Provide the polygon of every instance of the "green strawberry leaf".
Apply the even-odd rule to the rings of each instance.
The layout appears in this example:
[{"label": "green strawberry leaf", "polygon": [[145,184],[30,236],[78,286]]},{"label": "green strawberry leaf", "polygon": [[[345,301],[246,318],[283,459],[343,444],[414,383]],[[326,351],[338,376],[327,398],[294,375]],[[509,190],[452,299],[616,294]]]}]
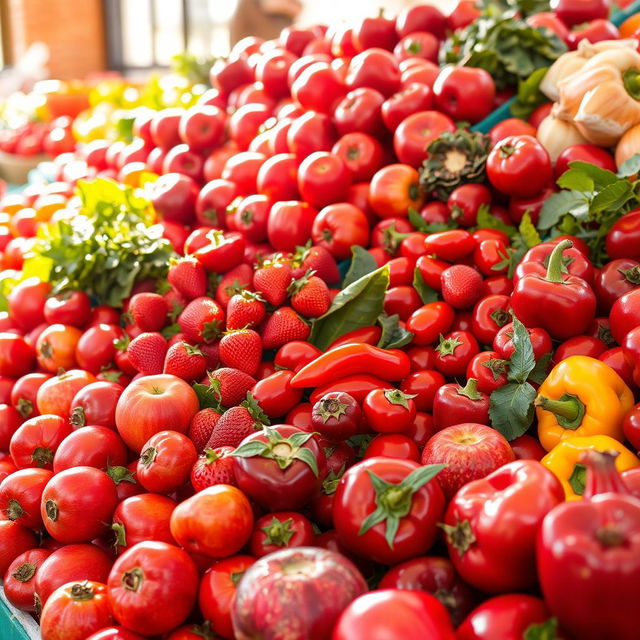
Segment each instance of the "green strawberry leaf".
[{"label": "green strawberry leaf", "polygon": [[324,350],[333,342],[344,334],[357,329],[375,324],[378,317],[383,311],[384,299],[389,283],[389,266],[385,265],[351,283],[335,297],[329,310],[323,315],[313,321],[309,341],[320,349]]}]

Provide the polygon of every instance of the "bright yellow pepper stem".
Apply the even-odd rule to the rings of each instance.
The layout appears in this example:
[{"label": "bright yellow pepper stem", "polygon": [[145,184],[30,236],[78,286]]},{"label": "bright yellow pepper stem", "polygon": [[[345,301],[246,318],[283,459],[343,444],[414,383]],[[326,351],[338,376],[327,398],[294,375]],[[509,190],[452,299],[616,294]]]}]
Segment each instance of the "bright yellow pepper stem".
[{"label": "bright yellow pepper stem", "polygon": [[556,400],[540,395],[538,395],[535,401],[535,405],[554,414],[556,417],[558,424],[567,429],[575,430],[580,427],[585,414],[586,407],[579,397],[575,395],[565,393],[560,398]]}]

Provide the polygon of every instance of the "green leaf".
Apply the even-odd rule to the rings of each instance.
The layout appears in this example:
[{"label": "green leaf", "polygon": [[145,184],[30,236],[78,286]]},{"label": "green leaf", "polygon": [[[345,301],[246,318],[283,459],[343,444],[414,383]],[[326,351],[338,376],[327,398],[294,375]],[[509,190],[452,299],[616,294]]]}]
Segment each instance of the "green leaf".
[{"label": "green leaf", "polygon": [[269,447],[267,443],[258,440],[254,440],[242,444],[231,453],[231,456],[248,458],[251,457],[260,456],[269,451]]},{"label": "green leaf", "polygon": [[547,97],[543,94],[539,87],[548,70],[548,67],[542,67],[533,72],[528,78],[519,80],[518,85],[518,91],[515,99],[510,108],[511,114],[515,117],[526,120],[537,107],[548,101]]},{"label": "green leaf", "polygon": [[352,247],[352,259],[349,269],[346,274],[342,284],[343,289],[347,287],[354,282],[377,269],[377,264],[375,258],[366,250],[362,247],[357,245]]},{"label": "green leaf", "polygon": [[514,226],[505,224],[505,223],[490,212],[489,208],[486,204],[482,204],[478,209],[477,224],[478,228],[484,228],[495,229],[506,233],[509,237],[513,237],[516,233],[516,229]]},{"label": "green leaf", "polygon": [[536,362],[535,366],[529,374],[528,379],[529,380],[537,384],[542,384],[546,378],[548,374],[548,370],[552,355],[551,353],[547,353],[540,357],[540,359]]},{"label": "green leaf", "polygon": [[530,213],[527,210],[524,214],[519,226],[518,230],[527,247],[531,248],[541,243],[541,239],[539,233],[531,219]]},{"label": "green leaf", "polygon": [[294,447],[301,447],[316,434],[313,432],[299,432],[295,433],[289,437],[289,440]]},{"label": "green leaf", "polygon": [[386,349],[398,348],[406,345],[412,341],[414,334],[399,326],[399,317],[396,313],[390,316],[384,314],[378,317],[378,323],[382,329],[382,334],[377,346]]},{"label": "green leaf", "polygon": [[575,494],[580,496],[583,495],[586,486],[587,468],[584,464],[576,463],[568,481]]},{"label": "green leaf", "polygon": [[401,485],[410,487],[413,493],[414,493],[436,476],[448,465],[445,464],[431,464],[420,467],[412,472],[402,481]]},{"label": "green leaf", "polygon": [[211,385],[207,385],[199,383],[194,383],[192,387],[198,398],[200,409],[213,408],[219,411],[220,409],[220,404],[219,399],[216,395],[214,387]]},{"label": "green leaf", "polygon": [[618,177],[623,178],[634,176],[640,171],[640,153],[636,153],[626,160],[619,169],[618,173]]},{"label": "green leaf", "polygon": [[312,471],[316,477],[320,476],[316,458],[312,451],[306,448],[300,448],[294,455],[293,457],[305,463]]},{"label": "green leaf", "polygon": [[417,266],[414,271],[413,286],[419,295],[424,305],[438,300],[438,293],[425,282],[420,270]]},{"label": "green leaf", "polygon": [[458,224],[453,219],[446,222],[432,222],[430,223],[426,221],[420,216],[419,212],[412,208],[409,208],[408,213],[408,220],[417,231],[424,233],[434,233],[457,228]]},{"label": "green leaf", "polygon": [[589,208],[589,213],[592,214],[600,212],[606,209],[620,210],[633,194],[633,188],[631,184],[628,180],[621,180],[605,187],[594,197]]},{"label": "green leaf", "polygon": [[320,349],[324,350],[333,342],[344,334],[357,329],[375,324],[377,318],[383,311],[384,299],[389,283],[389,266],[385,265],[355,281],[343,290],[335,297],[329,310],[313,322],[309,341]]},{"label": "green leaf", "polygon": [[557,618],[553,617],[541,623],[528,626],[524,632],[523,640],[562,640],[558,633],[558,623]]},{"label": "green leaf", "polygon": [[521,383],[512,382],[493,391],[490,398],[490,417],[493,428],[500,432],[506,439],[510,441],[524,434],[532,424],[534,415],[533,402],[537,394],[532,385],[527,382]]},{"label": "green leaf", "polygon": [[578,191],[587,192],[593,191],[595,188],[594,180],[583,172],[578,169],[572,169],[570,168],[559,177],[557,181],[557,185],[564,189],[574,190]]},{"label": "green leaf", "polygon": [[560,221],[562,217],[569,213],[580,215],[586,215],[588,208],[588,200],[584,193],[577,191],[561,191],[561,192],[553,194],[547,198],[540,212],[538,224],[538,229],[545,230],[552,228]]},{"label": "green leaf", "polygon": [[[610,171],[589,163],[580,161],[574,161],[569,163],[569,170],[564,173],[561,178],[571,172],[576,171],[590,178],[597,189],[601,189],[601,188],[618,181],[616,174]],[[563,187],[570,189],[575,189],[575,187]],[[591,189],[576,189],[587,191]]]},{"label": "green leaf", "polygon": [[524,325],[514,315],[513,320],[513,335],[512,340],[514,351],[509,360],[507,377],[510,382],[524,383],[535,366],[535,359],[529,333]]}]

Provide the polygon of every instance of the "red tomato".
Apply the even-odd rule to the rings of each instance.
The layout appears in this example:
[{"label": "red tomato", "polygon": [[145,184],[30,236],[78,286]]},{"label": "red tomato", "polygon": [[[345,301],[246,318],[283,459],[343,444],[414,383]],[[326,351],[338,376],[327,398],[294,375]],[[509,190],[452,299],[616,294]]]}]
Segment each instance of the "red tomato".
[{"label": "red tomato", "polygon": [[177,490],[189,480],[191,470],[198,456],[196,449],[193,443],[187,436],[175,431],[166,430],[156,433],[143,445],[137,468],[137,480],[147,491],[164,494]]},{"label": "red tomato", "polygon": [[413,423],[416,415],[416,406],[411,395],[406,394],[397,389],[374,389],[366,397],[363,404],[363,410],[368,426],[375,431],[381,433],[405,433]]},{"label": "red tomato", "polygon": [[52,470],[54,455],[61,443],[71,432],[71,426],[62,418],[55,415],[41,415],[26,421],[17,429],[11,438],[9,449],[13,460],[18,468],[38,467]]},{"label": "red tomato", "polygon": [[451,218],[459,223],[462,227],[470,227],[477,225],[477,217],[479,208],[483,205],[489,205],[492,199],[490,190],[483,185],[477,184],[464,184],[454,189],[447,200],[447,205],[451,213]]},{"label": "red tomato", "polygon": [[451,377],[463,376],[466,372],[467,367],[472,358],[479,352],[479,346],[477,340],[470,331],[462,330],[456,330],[442,336],[436,349],[435,368],[446,376]]},{"label": "red tomato", "polygon": [[333,146],[331,153],[340,157],[350,172],[354,181],[367,181],[384,165],[384,153],[382,145],[373,136],[360,132],[354,132],[343,135]]},{"label": "red tomato", "polygon": [[396,217],[407,218],[409,208],[420,209],[424,201],[419,184],[419,174],[414,168],[405,164],[391,164],[377,171],[371,181],[369,202],[376,214],[381,218]]},{"label": "red tomato", "polygon": [[465,121],[474,124],[485,118],[493,111],[496,94],[496,88],[493,79],[489,73],[483,69],[470,67],[448,65],[444,67],[436,79],[433,88],[436,104],[440,110],[456,121]]},{"label": "red tomato", "polygon": [[20,610],[31,612],[35,612],[35,577],[40,567],[52,552],[48,549],[39,548],[26,551],[15,558],[6,571],[3,582],[4,592],[8,601]]},{"label": "red tomato", "polygon": [[338,156],[324,152],[316,152],[307,157],[300,165],[298,172],[298,188],[303,198],[310,204],[319,208],[346,198],[352,179],[351,172],[343,160]]},{"label": "red tomato", "polygon": [[[287,133],[287,144],[290,152],[301,162],[312,153],[320,151],[329,151],[337,139],[337,133],[331,120],[326,114],[309,111],[293,121]],[[314,65],[300,75],[299,81],[303,79],[316,65]]]},{"label": "red tomato", "polygon": [[43,608],[40,619],[40,632],[43,640],[84,640],[90,635],[113,622],[106,594],[107,586],[98,582],[84,581],[75,583],[69,583],[57,589],[51,596]]},{"label": "red tomato", "polygon": [[365,452],[364,459],[382,456],[388,458],[395,458],[405,460],[409,460],[418,462],[420,459],[420,453],[417,445],[415,441],[406,435],[395,433],[377,435],[370,443]]},{"label": "red tomato", "polygon": [[467,231],[463,229],[456,229],[429,234],[425,240],[426,253],[431,254],[435,254],[437,257],[450,262],[455,262],[474,251],[477,245],[476,241],[472,235]]},{"label": "red tomato", "polygon": [[350,204],[341,203],[327,206],[320,211],[313,224],[312,237],[316,245],[324,246],[337,260],[342,260],[351,256],[351,247],[357,245],[366,247],[369,240],[369,225],[366,215],[358,208]]},{"label": "red tomato", "polygon": [[94,467],[103,471],[107,471],[112,467],[124,466],[127,461],[127,449],[123,441],[113,430],[99,426],[88,426],[77,430],[68,435],[59,446],[54,456],[53,467],[55,473],[78,466],[85,466]]},{"label": "red tomato", "polygon": [[[437,524],[442,517],[444,506],[444,496],[438,482],[431,480],[441,467],[421,467],[417,462],[387,458],[370,458],[348,469],[339,484],[334,501],[334,520],[340,541],[350,550],[384,564],[393,564],[424,553],[429,549],[435,540]],[[381,497],[391,491],[398,496],[398,501],[388,505]]]},{"label": "red tomato", "polygon": [[400,162],[418,168],[428,156],[427,149],[431,142],[446,132],[454,132],[456,128],[455,122],[447,116],[437,111],[420,111],[405,118],[396,129],[394,135],[394,150]]},{"label": "red tomato", "polygon": [[[136,545],[122,554],[112,567],[107,584],[109,604],[115,618],[126,628],[146,635],[151,634],[155,635],[168,632],[183,622],[191,611],[196,599],[198,584],[198,572],[192,560],[185,551],[177,547],[163,542],[145,541]],[[152,608],[154,613],[151,617],[149,613]]]},{"label": "red tomato", "polygon": [[574,0],[553,0],[550,4],[553,12],[562,22],[569,27],[587,22],[594,19],[607,18],[609,13],[610,8],[607,0],[581,0],[577,2]]},{"label": "red tomato", "polygon": [[366,87],[374,89],[387,97],[399,90],[401,79],[397,61],[391,53],[385,50],[374,47],[356,55],[350,61],[346,78],[347,85],[351,88]]},{"label": "red tomato", "polygon": [[115,534],[115,548],[119,554],[141,542],[152,540],[175,545],[175,541],[170,531],[170,518],[177,504],[170,498],[152,493],[142,493],[142,494],[129,497],[120,502],[114,512],[112,528]]},{"label": "red tomato", "polygon": [[268,240],[272,247],[280,251],[295,251],[296,246],[304,246],[311,237],[312,226],[317,214],[317,210],[306,202],[293,200],[284,202],[277,202],[272,206],[269,216],[267,228]]},{"label": "red tomato", "polygon": [[0,332],[0,375],[7,376],[20,377],[30,373],[32,371],[35,358],[35,353],[33,347],[28,344],[23,337],[12,333]]},{"label": "red tomato", "polygon": [[123,391],[123,387],[115,382],[98,381],[84,387],[74,396],[70,408],[70,422],[74,428],[83,427],[87,425],[96,425],[115,429],[115,411],[118,400]]},{"label": "red tomato", "polygon": [[381,640],[401,638],[405,640],[455,640],[456,636],[445,608],[434,596],[421,591],[394,589],[384,589],[365,594],[351,603],[341,616],[334,630],[333,640]]},{"label": "red tomato", "polygon": [[436,341],[440,335],[446,333],[454,322],[455,312],[453,308],[445,302],[433,302],[425,305],[415,311],[409,318],[406,324],[407,330],[414,333],[413,344],[420,345],[429,345]]},{"label": "red tomato", "polygon": [[12,406],[5,404],[0,404],[0,451],[9,451],[10,443],[12,437],[16,430],[20,427],[23,422],[23,418],[19,412]]},{"label": "red tomato", "polygon": [[96,381],[95,377],[90,373],[84,370],[75,369],[60,373],[45,381],[38,389],[36,398],[38,411],[42,414],[54,414],[62,417],[68,420],[70,412],[70,406],[77,392],[84,387]]},{"label": "red tomato", "polygon": [[552,176],[552,167],[550,157],[544,148],[534,137],[524,135],[506,138],[499,142],[490,153],[487,160],[487,175],[492,185],[506,195],[518,197],[527,197],[534,196],[550,183]]},{"label": "red tomato", "polygon": [[332,113],[335,104],[346,94],[348,89],[341,75],[326,62],[319,61],[310,65],[301,72],[291,85],[291,94],[294,100],[311,113],[313,119],[313,112]]},{"label": "red tomato", "polygon": [[258,558],[283,548],[301,546],[312,546],[315,536],[312,523],[304,516],[295,512],[274,512],[264,516],[256,521],[249,545],[252,554]]},{"label": "red tomato", "polygon": [[556,180],[566,171],[569,169],[569,163],[577,161],[592,164],[601,168],[615,173],[617,169],[613,156],[607,150],[595,145],[587,144],[579,144],[569,146],[562,151],[556,160],[554,171],[554,176]]},{"label": "red tomato", "polygon": [[43,524],[40,514],[40,507],[41,497],[46,485],[53,475],[51,471],[45,469],[29,468],[19,470],[4,479],[0,484],[0,511],[8,519],[30,529],[40,530]]},{"label": "red tomato", "polygon": [[51,285],[47,282],[42,282],[36,277],[31,277],[24,280],[15,286],[7,298],[9,314],[14,323],[21,329],[25,331],[29,331],[45,321],[44,308],[47,297],[51,290]]},{"label": "red tomato", "polygon": [[433,93],[429,86],[420,82],[415,82],[407,85],[399,92],[393,95],[384,102],[381,108],[381,114],[385,125],[390,131],[394,132],[403,120],[416,113],[432,110],[434,101]]},{"label": "red tomato", "polygon": [[185,434],[192,418],[199,409],[199,403],[196,394],[187,382],[172,375],[162,374],[143,377],[132,382],[121,395],[116,408],[116,425],[121,437],[128,446],[138,453],[151,436],[168,428]]},{"label": "red tomato", "polygon": [[118,626],[108,626],[96,632],[87,638],[87,640],[144,640],[143,636],[137,634]]},{"label": "red tomato", "polygon": [[108,324],[98,324],[90,327],[86,330],[79,340],[76,349],[76,359],[80,367],[94,374],[100,372],[102,368],[107,367],[114,362],[116,349],[114,342],[122,337],[123,333],[119,326]]},{"label": "red tomato", "polygon": [[437,391],[439,387],[445,384],[445,378],[440,372],[428,369],[415,371],[402,381],[399,388],[405,393],[414,395],[414,402],[417,410],[431,412],[433,408],[433,402]]},{"label": "red tomato", "polygon": [[497,143],[507,137],[523,135],[536,136],[536,129],[530,124],[518,118],[508,118],[493,126],[489,132],[490,142],[492,147],[497,145]]},{"label": "red tomato", "polygon": [[349,92],[337,105],[334,112],[334,122],[339,133],[342,137],[347,133],[358,132],[374,135],[382,130],[382,123],[380,110],[385,98],[379,91],[366,87],[362,87]]},{"label": "red tomato", "polygon": [[46,321],[50,324],[63,324],[78,327],[83,327],[89,322],[91,315],[91,303],[89,297],[85,292],[79,291],[71,291],[52,296],[47,299],[44,306],[44,316]]},{"label": "red tomato", "polygon": [[0,520],[0,575],[4,575],[11,563],[21,554],[38,546],[37,538],[34,532],[11,520]]}]

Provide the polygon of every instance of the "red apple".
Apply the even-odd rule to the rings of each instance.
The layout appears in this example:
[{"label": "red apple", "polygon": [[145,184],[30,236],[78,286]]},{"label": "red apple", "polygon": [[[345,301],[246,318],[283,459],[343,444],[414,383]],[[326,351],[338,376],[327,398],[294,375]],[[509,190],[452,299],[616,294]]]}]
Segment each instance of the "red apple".
[{"label": "red apple", "polygon": [[167,108],[159,111],[153,116],[150,127],[150,132],[152,140],[155,145],[165,149],[169,149],[181,143],[179,132],[179,124],[184,111],[183,109],[173,108]]},{"label": "red apple", "polygon": [[203,170],[204,174],[204,179],[208,182],[212,180],[220,178],[225,164],[230,157],[236,154],[238,150],[235,144],[231,143],[213,151],[207,158],[205,161]]},{"label": "red apple", "polygon": [[224,111],[217,106],[209,105],[197,105],[185,112],[180,121],[179,134],[183,142],[195,150],[213,149],[223,142],[225,133],[226,115]]},{"label": "red apple", "polygon": [[210,72],[210,81],[212,86],[218,89],[224,94],[228,95],[232,91],[241,85],[253,82],[253,72],[244,56],[227,60],[220,58],[213,65]]},{"label": "red apple", "polygon": [[166,151],[160,147],[154,147],[149,153],[146,161],[147,167],[151,172],[158,174],[158,175],[162,173],[162,168],[165,156],[166,156]]},{"label": "red apple", "polygon": [[169,173],[159,178],[152,186],[151,200],[155,210],[162,219],[185,224],[193,223],[196,199],[199,191],[195,182],[187,176],[179,173]]},{"label": "red apple", "polygon": [[189,177],[198,182],[202,180],[204,160],[199,154],[191,150],[187,144],[179,144],[168,151],[164,159],[162,166],[163,173],[169,173],[173,172],[182,174]]},{"label": "red apple", "polygon": [[198,98],[197,105],[212,105],[224,110],[226,109],[226,99],[224,95],[217,89],[209,89]]},{"label": "red apple", "polygon": [[137,137],[142,138],[148,146],[153,146],[153,141],[151,135],[151,123],[153,118],[156,113],[153,109],[141,108],[136,110],[136,114],[137,114],[133,123],[133,134]]},{"label": "red apple", "polygon": [[123,148],[119,155],[118,161],[121,167],[128,163],[137,162],[141,162],[145,163],[152,147],[146,144],[142,138],[137,138]]},{"label": "red apple", "polygon": [[109,147],[109,143],[104,140],[93,140],[83,147],[82,155],[89,166],[96,168],[98,170],[102,170],[107,168],[106,155],[107,150]]},{"label": "red apple", "polygon": [[515,455],[508,441],[495,429],[481,424],[473,423],[463,423],[447,427],[433,435],[427,443],[422,454],[422,464],[446,464],[445,468],[438,474],[438,479],[447,498],[451,498],[459,488],[469,482],[486,476],[508,462],[515,460]]}]

